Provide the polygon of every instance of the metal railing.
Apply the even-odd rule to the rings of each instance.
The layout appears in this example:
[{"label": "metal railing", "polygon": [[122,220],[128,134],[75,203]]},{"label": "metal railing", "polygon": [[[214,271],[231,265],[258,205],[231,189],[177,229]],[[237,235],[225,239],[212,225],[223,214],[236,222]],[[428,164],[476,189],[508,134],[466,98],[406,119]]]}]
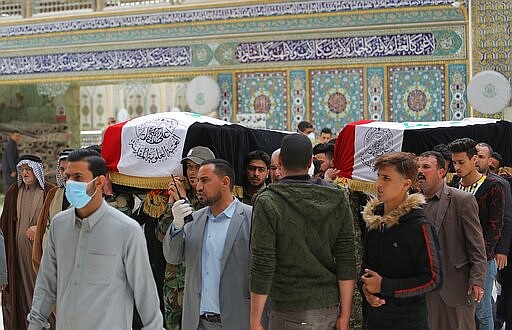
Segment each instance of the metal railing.
[{"label": "metal railing", "polygon": [[163,5],[172,5],[181,3],[181,0],[0,0],[0,19],[11,18],[11,19],[36,17],[39,15],[46,15],[54,13],[72,14],[77,11],[101,11],[108,8],[109,10],[116,9],[143,7]]},{"label": "metal railing", "polygon": [[93,0],[56,0],[32,0],[32,14],[34,15],[46,13],[51,13],[71,11],[80,10],[90,10],[94,9],[95,1]]},{"label": "metal railing", "polygon": [[0,1],[0,18],[11,17],[22,17],[23,15],[23,4],[18,1],[13,0],[9,1]]},{"label": "metal railing", "polygon": [[176,2],[172,0],[106,0],[105,3],[105,7],[132,7],[144,5],[144,6],[156,4],[173,4]]}]

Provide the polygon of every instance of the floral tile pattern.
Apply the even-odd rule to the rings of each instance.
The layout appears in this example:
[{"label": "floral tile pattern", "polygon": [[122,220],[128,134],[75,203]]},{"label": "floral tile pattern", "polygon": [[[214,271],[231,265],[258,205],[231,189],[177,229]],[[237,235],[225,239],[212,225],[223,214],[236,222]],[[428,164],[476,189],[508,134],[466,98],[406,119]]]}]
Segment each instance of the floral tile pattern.
[{"label": "floral tile pattern", "polygon": [[347,123],[359,120],[364,117],[363,94],[363,68],[354,68],[352,69],[316,70],[310,70],[311,100],[311,111],[312,123],[318,132],[322,127],[330,127],[336,135],[344,126]]},{"label": "floral tile pattern", "polygon": [[430,66],[414,66],[392,67],[388,68],[389,84],[389,120],[398,122],[417,121],[440,121],[445,120],[445,70],[444,65],[434,65]]},{"label": "floral tile pattern", "polygon": [[[287,72],[283,71],[275,72],[253,73],[238,73],[237,76],[237,114],[258,114],[252,118],[256,121],[264,116],[266,122],[264,126],[268,129],[283,130],[288,130],[287,111],[288,106],[287,89]],[[248,123],[246,125],[257,126],[257,123]]]}]

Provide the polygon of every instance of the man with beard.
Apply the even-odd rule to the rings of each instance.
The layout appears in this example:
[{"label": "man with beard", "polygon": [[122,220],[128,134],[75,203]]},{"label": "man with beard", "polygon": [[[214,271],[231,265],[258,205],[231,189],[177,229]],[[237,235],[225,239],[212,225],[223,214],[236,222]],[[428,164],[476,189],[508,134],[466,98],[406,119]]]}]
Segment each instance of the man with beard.
[{"label": "man with beard", "polygon": [[163,329],[163,320],[159,308],[156,286],[150,271],[150,263],[143,233],[137,222],[118,210],[108,205],[103,198],[103,191],[106,181],[107,168],[104,160],[96,151],[84,148],[71,152],[68,156],[68,165],[65,171],[66,185],[65,195],[72,207],[58,213],[52,220],[45,249],[38,274],[30,313],[27,318],[30,323],[29,330],[41,330],[48,327],[47,319],[54,305],[57,305],[56,328],[77,330],[90,329],[131,329],[134,305],[136,306],[141,318],[144,329],[150,330]]},{"label": "man with beard", "polygon": [[496,248],[497,244],[500,239],[503,225],[505,204],[505,190],[501,182],[492,177],[479,173],[476,166],[477,158],[476,142],[469,138],[461,138],[450,143],[448,147],[452,154],[452,160],[457,176],[461,179],[456,184],[459,189],[473,194],[477,201],[479,208],[479,218],[482,229],[485,244],[487,260],[487,268],[485,284],[485,292],[481,302],[477,303],[476,310],[476,316],[480,330],[494,330],[494,325],[492,311],[492,289],[497,272],[496,253]]},{"label": "man with beard", "polygon": [[[202,146],[195,146],[188,151],[187,156],[182,159],[181,163],[183,164],[185,176],[177,176],[170,180],[168,191],[169,191],[169,198],[166,212],[163,217],[157,230],[157,236],[160,242],[163,242],[165,234],[170,224],[173,220],[172,207],[174,203],[182,198],[186,197],[194,210],[198,210],[206,206],[198,199],[196,189],[198,181],[198,171],[202,163],[206,160],[214,159],[215,155],[208,147]],[[163,289],[165,309],[165,324],[169,327],[178,326],[181,324],[183,300],[182,299],[184,290],[183,285],[185,278],[185,268],[182,264],[176,265],[167,264]],[[190,189],[185,189],[187,182]]]},{"label": "man with beard", "polygon": [[245,163],[245,185],[243,189],[243,195],[241,201],[249,205],[253,205],[253,196],[261,189],[265,186],[265,181],[269,174],[269,170],[271,163],[270,158],[267,153],[261,150],[256,150],[249,153],[246,158]]},{"label": "man with beard", "polygon": [[[249,329],[249,273],[250,257],[249,242],[252,207],[242,203],[233,197],[234,171],[229,163],[222,159],[205,160],[198,170],[196,190],[199,200],[207,206],[195,212],[185,200],[177,200],[172,207],[174,220],[166,234],[163,244],[164,255],[167,261],[172,264],[184,263],[186,268],[182,326],[182,330],[211,329]],[[194,220],[185,224],[185,218],[191,214]]]},{"label": "man with beard", "polygon": [[432,329],[445,330],[466,330],[475,329],[474,315],[475,311],[475,301],[479,302],[484,294],[484,284],[486,268],[486,258],[482,230],[478,217],[478,206],[475,199],[471,194],[449,186],[444,182],[445,168],[445,159],[441,153],[434,151],[428,151],[421,154],[418,158],[418,165],[419,169],[418,178],[419,186],[427,200],[424,208],[425,214],[438,233],[442,257],[443,283],[440,290],[427,294],[427,304],[429,325]]},{"label": "man with beard", "polygon": [[496,179],[501,182],[505,190],[505,205],[503,226],[501,236],[495,248],[496,256],[496,262],[499,274],[500,282],[502,286],[501,291],[496,303],[496,314],[494,320],[495,328],[501,328],[504,320],[506,320],[508,330],[512,329],[512,273],[511,269],[512,259],[510,252],[512,240],[512,197],[510,183],[504,178],[491,171],[491,158],[494,152],[491,146],[485,142],[481,142],[476,145],[477,155],[477,160],[476,164],[477,168],[480,173]]},{"label": "man with beard", "polygon": [[280,148],[279,148],[272,153],[271,158],[270,173],[271,183],[278,183],[280,180],[282,175],[281,174],[281,167],[279,163],[278,162],[278,158],[280,154]]},{"label": "man with beard", "polygon": [[253,255],[251,270],[251,330],[262,329],[265,324],[261,320],[266,302],[271,299],[269,329],[335,329],[348,329],[355,275],[354,235],[352,215],[349,204],[348,194],[345,189],[337,189],[320,179],[312,179],[308,174],[312,159],[312,147],[307,138],[299,134],[290,134],[282,139],[281,151],[277,161],[281,166],[283,178],[276,184],[272,184],[258,194],[254,207],[251,248]]},{"label": "man with beard", "polygon": [[320,167],[318,177],[322,178],[327,181],[332,182],[340,172],[334,166],[334,144],[330,143],[324,144],[317,144],[313,149],[313,155],[316,160],[320,161]]},{"label": "man with beard", "polygon": [[37,220],[36,233],[34,239],[32,255],[32,261],[34,269],[37,272],[39,268],[44,246],[46,245],[47,235],[47,230],[51,223],[52,218],[59,212],[68,208],[71,205],[65,196],[65,181],[64,172],[67,167],[67,158],[69,154],[74,149],[64,149],[59,155],[57,163],[56,179],[57,187],[52,188],[48,193],[41,212]]},{"label": "man with beard", "polygon": [[27,329],[28,325],[26,317],[30,310],[35,285],[36,277],[32,264],[32,246],[36,231],[36,221],[48,193],[54,186],[44,180],[43,166],[40,158],[33,155],[23,155],[17,163],[17,183],[12,184],[6,192],[4,207],[0,220],[0,226],[5,238],[8,276],[8,286],[2,293],[3,320],[5,329],[14,329],[18,330]]}]

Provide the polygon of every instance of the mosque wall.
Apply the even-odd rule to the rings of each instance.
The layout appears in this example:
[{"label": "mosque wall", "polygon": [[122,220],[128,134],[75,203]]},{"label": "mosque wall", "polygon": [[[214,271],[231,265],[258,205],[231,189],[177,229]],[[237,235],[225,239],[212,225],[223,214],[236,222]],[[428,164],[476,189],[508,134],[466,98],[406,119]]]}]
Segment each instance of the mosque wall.
[{"label": "mosque wall", "polygon": [[[466,91],[470,67],[469,58],[468,11],[463,1],[452,6],[453,0],[408,0],[326,1],[314,0],[305,2],[262,2],[233,5],[177,6],[164,10],[133,10],[126,12],[104,12],[67,18],[45,17],[0,25],[0,97],[13,99],[4,92],[20,91],[17,86],[24,86],[25,98],[36,99],[43,114],[45,100],[51,99],[57,117],[58,109],[78,113],[80,117],[79,129],[103,129],[106,119],[124,109],[131,110],[130,117],[161,111],[191,110],[185,96],[187,83],[195,76],[205,75],[214,77],[221,90],[219,105],[213,110],[219,118],[255,127],[293,131],[300,120],[310,120],[319,129],[326,126],[338,132],[345,123],[361,119],[405,121],[458,120],[469,116]],[[196,99],[208,98],[209,86],[196,86]],[[485,52],[496,49],[486,45]]]},{"label": "mosque wall", "polygon": [[[492,70],[500,72],[512,82],[512,3],[505,1],[489,0],[491,1],[471,1],[472,11],[472,35],[473,73],[476,73],[487,70]],[[502,115],[500,113],[490,116],[500,118]],[[488,115],[477,113],[477,116],[490,117]]]}]

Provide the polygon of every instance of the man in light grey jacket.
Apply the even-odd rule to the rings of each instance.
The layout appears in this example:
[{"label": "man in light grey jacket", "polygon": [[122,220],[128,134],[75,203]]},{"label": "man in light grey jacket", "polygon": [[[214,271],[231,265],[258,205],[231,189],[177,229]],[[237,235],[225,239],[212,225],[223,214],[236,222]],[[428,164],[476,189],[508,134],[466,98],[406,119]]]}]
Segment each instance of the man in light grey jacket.
[{"label": "man in light grey jacket", "polygon": [[[201,202],[207,206],[195,212],[185,200],[177,200],[172,207],[174,220],[166,234],[163,244],[164,255],[167,261],[172,264],[184,263],[186,267],[182,326],[182,330],[211,329],[220,329],[240,330],[249,329],[249,314],[250,304],[249,279],[250,257],[249,242],[252,207],[242,203],[233,197],[234,172],[230,164],[223,160],[216,159],[203,162],[198,172],[197,195]],[[185,218],[192,214],[193,221],[185,224]]]},{"label": "man in light grey jacket", "polygon": [[106,182],[106,164],[97,152],[85,149],[78,149],[69,154],[65,175],[67,179],[65,194],[72,207],[59,213],[54,217],[49,229],[48,237],[36,283],[31,310],[27,318],[29,322],[29,330],[40,330],[49,326],[47,319],[55,304],[57,308],[57,329],[87,330],[92,329],[131,329],[135,303],[145,330],[161,330],[163,326],[163,319],[160,309],[156,286],[153,278],[144,236],[138,223],[121,212],[108,205],[103,199],[103,189]]}]

